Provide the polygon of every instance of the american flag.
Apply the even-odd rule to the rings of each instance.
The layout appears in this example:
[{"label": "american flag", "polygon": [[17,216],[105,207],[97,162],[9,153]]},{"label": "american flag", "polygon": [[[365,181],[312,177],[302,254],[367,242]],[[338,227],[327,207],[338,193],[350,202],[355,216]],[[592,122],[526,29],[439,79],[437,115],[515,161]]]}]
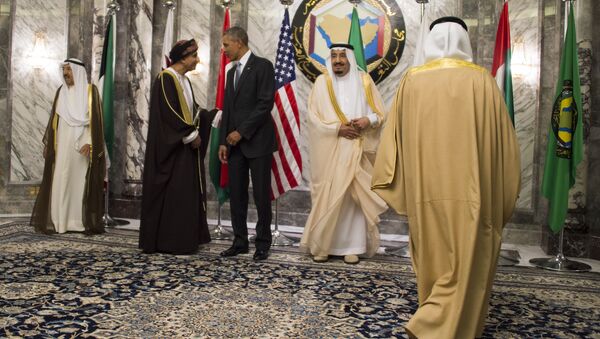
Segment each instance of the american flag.
[{"label": "american flag", "polygon": [[291,41],[291,32],[288,9],[286,8],[281,28],[275,65],[275,80],[276,84],[275,103],[272,114],[276,129],[276,134],[279,146],[278,152],[274,153],[271,174],[271,194],[274,199],[289,190],[301,184],[302,161],[298,143],[300,136],[300,127],[299,114],[293,88],[296,78],[294,58],[295,54],[293,45]]}]

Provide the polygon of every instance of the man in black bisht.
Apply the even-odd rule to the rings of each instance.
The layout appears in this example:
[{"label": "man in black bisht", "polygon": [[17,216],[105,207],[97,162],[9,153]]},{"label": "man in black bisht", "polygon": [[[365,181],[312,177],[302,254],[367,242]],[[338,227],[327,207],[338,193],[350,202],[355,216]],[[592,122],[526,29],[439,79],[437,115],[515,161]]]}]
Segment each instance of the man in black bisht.
[{"label": "man in black bisht", "polygon": [[169,56],[173,65],[161,72],[155,79],[151,93],[149,121],[143,178],[143,191],[139,246],[146,253],[158,252],[176,254],[187,254],[195,252],[199,245],[210,241],[206,217],[206,183],[203,162],[207,147],[211,121],[215,111],[200,110],[195,102],[191,84],[185,73],[194,69],[199,61],[197,53],[198,47],[194,39],[178,41],[173,47]]}]

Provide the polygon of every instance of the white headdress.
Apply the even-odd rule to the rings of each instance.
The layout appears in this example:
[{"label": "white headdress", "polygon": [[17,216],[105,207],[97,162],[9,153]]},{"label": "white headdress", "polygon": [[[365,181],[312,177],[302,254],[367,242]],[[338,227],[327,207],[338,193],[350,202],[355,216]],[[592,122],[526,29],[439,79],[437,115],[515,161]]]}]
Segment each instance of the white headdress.
[{"label": "white headdress", "polygon": [[453,58],[472,62],[473,58],[472,54],[472,50],[468,34],[465,27],[455,21],[447,21],[438,23],[433,22],[431,30],[425,41],[424,48],[425,62],[441,58]]},{"label": "white headdress", "polygon": [[[89,124],[88,109],[88,84],[86,71],[84,65],[80,60],[70,58],[60,65],[60,69],[63,86],[61,87],[56,108],[57,113],[65,123],[72,127],[77,127],[77,141],[83,133],[84,127]],[[74,83],[70,88],[64,78],[62,68],[67,65],[71,66]]]},{"label": "white headdress", "polygon": [[333,50],[345,51],[350,65],[350,70],[345,76],[337,76],[333,71],[333,67],[331,59],[331,54],[327,57],[326,62],[327,70],[332,79],[333,87],[339,107],[348,119],[358,118],[367,114],[370,110],[365,96],[361,72],[358,68],[353,50],[346,47],[340,47],[334,43],[331,48]]},{"label": "white headdress", "polygon": [[[88,108],[88,97],[87,88],[88,90],[87,74],[82,62],[76,59],[68,59],[60,66],[61,78],[63,83],[58,100],[57,111],[61,118],[71,126],[83,126],[89,123],[87,114]],[[74,85],[70,87],[67,85],[62,72],[62,68],[67,65],[71,67],[73,75]]]}]

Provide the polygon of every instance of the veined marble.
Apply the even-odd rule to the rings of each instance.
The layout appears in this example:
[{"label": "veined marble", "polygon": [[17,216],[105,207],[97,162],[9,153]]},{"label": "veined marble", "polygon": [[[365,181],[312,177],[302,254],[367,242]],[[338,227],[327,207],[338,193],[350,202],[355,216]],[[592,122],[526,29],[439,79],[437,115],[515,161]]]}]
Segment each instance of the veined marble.
[{"label": "veined marble", "polygon": [[133,0],[130,6],[130,19],[128,61],[129,95],[127,125],[126,164],[125,164],[126,180],[141,180],[147,132],[151,81],[152,33],[152,22],[153,0]]},{"label": "veined marble", "polygon": [[102,56],[104,38],[106,27],[105,17],[106,15],[106,0],[94,0],[93,21],[92,57],[92,63],[91,67],[92,82],[97,85]]},{"label": "veined marble", "polygon": [[[193,87],[194,94],[196,101],[201,107],[210,109],[214,107],[215,103],[215,98],[207,98],[207,93],[210,59],[210,15],[211,9],[210,4],[211,0],[181,0],[178,4],[181,8],[179,21],[180,25],[180,33],[178,39],[187,39],[194,38],[197,42],[199,47],[198,52],[200,62],[197,66],[195,71],[189,72],[185,75],[189,77]],[[216,27],[214,29],[221,29]]]},{"label": "veined marble", "polygon": [[513,91],[515,118],[515,126],[521,151],[521,190],[517,204],[517,208],[533,210],[533,191],[534,187],[533,176],[533,166],[535,146],[535,137],[537,133],[537,128],[547,128],[547,126],[537,126],[537,115],[540,87],[539,73],[540,65],[540,51],[541,37],[538,17],[539,9],[539,4],[537,0],[525,0],[509,3],[509,17],[511,30],[512,50]]},{"label": "veined marble", "polygon": [[588,149],[591,120],[591,107],[592,63],[592,50],[591,41],[587,40],[583,40],[578,43],[578,51],[580,78],[582,102],[583,106],[579,112],[582,116],[584,139],[584,155],[583,159],[579,165],[576,176],[576,181],[569,193],[569,209],[582,209],[586,207],[586,193],[588,170]]},{"label": "veined marble", "polygon": [[[42,152],[43,148],[42,140],[48,121],[55,93],[61,82],[62,75],[59,71],[59,64],[66,57],[67,49],[67,35],[66,28],[67,0],[53,1],[31,0],[26,2],[22,1],[17,2],[12,37],[11,81],[12,111],[11,159],[10,182],[41,181],[44,163]],[[36,33],[41,33],[46,46],[40,46],[41,50],[34,52]]]}]

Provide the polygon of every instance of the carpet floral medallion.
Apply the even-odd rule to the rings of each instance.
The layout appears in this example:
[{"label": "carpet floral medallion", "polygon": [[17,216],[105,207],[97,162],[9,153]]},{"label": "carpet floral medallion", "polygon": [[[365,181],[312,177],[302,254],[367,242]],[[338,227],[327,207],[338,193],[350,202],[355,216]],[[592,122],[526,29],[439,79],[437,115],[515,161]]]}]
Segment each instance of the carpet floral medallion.
[{"label": "carpet floral medallion", "polygon": [[[255,263],[251,253],[233,258],[221,258],[219,254],[229,243],[214,242],[204,247],[196,254],[187,256],[146,255],[137,250],[137,232],[112,229],[103,235],[88,237],[80,234],[48,235],[36,234],[21,221],[0,225],[0,337],[69,338],[73,337],[130,338],[405,338],[403,327],[417,307],[415,279],[408,260],[380,255],[352,266],[336,259],[319,265],[293,248],[276,248],[266,262]],[[496,278],[484,338],[600,338],[600,274],[557,274],[533,268],[500,268]]]}]

